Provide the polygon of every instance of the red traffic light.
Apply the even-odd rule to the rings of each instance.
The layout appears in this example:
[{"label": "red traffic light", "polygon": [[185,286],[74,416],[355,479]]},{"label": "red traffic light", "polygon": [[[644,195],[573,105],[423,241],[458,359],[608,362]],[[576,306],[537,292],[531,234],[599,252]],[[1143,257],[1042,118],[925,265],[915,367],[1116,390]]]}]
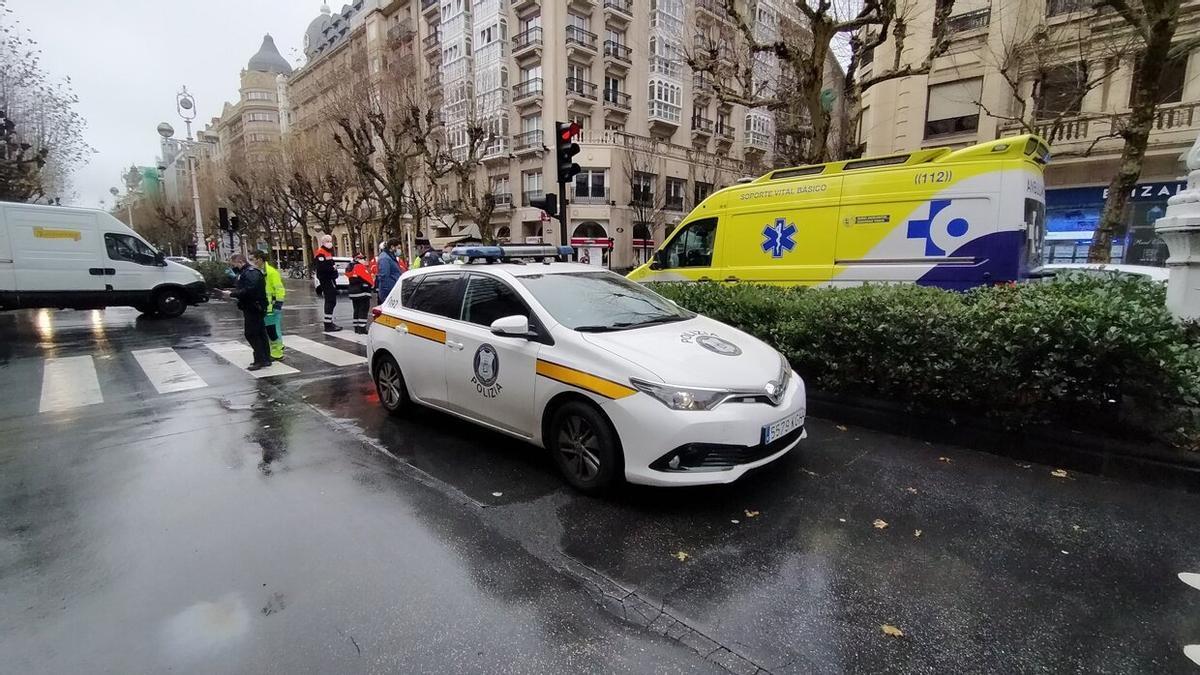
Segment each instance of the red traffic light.
[{"label": "red traffic light", "polygon": [[567,142],[580,133],[582,127],[579,122],[571,122],[571,123],[560,128],[560,132],[562,141]]}]

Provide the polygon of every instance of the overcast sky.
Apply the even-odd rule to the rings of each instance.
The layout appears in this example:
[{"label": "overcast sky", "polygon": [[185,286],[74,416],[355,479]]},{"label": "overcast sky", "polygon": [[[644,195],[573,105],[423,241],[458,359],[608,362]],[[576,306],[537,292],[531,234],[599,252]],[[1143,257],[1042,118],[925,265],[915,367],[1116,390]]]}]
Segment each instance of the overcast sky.
[{"label": "overcast sky", "polygon": [[38,41],[44,53],[44,65],[53,77],[70,76],[80,100],[79,110],[88,122],[86,141],[98,151],[74,176],[75,203],[92,207],[110,198],[109,187],[123,187],[120,174],[131,164],[153,166],[159,149],[156,127],[162,120],[172,123],[181,138],[185,128],[175,109],[175,93],[185,84],[197,99],[200,126],[219,113],[224,102],[236,99],[239,73],[260,46],[263,35],[270,32],[283,56],[296,67],[301,61],[303,31],[320,10],[321,0],[20,0],[7,2],[22,26]]}]

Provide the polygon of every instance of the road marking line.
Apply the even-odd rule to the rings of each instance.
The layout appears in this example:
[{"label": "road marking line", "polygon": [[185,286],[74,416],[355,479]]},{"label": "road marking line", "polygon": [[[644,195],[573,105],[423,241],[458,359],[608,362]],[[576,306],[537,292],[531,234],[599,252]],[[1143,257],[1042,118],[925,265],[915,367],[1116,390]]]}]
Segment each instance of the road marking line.
[{"label": "road marking line", "polygon": [[157,348],[132,351],[134,358],[160,394],[170,393],[206,387],[207,383],[171,348]]},{"label": "road marking line", "polygon": [[1186,645],[1183,650],[1185,655],[1186,656],[1198,665],[1200,665],[1200,644],[1196,644],[1192,645]]},{"label": "road marking line", "polygon": [[104,402],[92,357],[88,355],[71,357],[47,358],[44,366],[39,413],[66,410]]},{"label": "road marking line", "polygon": [[[231,342],[206,343],[205,346],[227,361],[245,370],[253,363],[253,351],[250,346],[242,343],[230,341]],[[256,378],[260,378],[299,373],[297,369],[275,361],[271,366],[255,371],[246,371]]]},{"label": "road marking line", "polygon": [[327,336],[349,341],[365,346],[367,345],[367,335],[343,331],[338,332],[326,333]]},{"label": "road marking line", "polygon": [[303,337],[294,335],[284,335],[284,343],[286,348],[293,349],[336,366],[345,366],[365,364],[366,360],[364,357],[325,345]]},{"label": "road marking line", "polygon": [[1200,574],[1194,573],[1185,573],[1187,572],[1178,574],[1179,579],[1193,588],[1200,589]]}]

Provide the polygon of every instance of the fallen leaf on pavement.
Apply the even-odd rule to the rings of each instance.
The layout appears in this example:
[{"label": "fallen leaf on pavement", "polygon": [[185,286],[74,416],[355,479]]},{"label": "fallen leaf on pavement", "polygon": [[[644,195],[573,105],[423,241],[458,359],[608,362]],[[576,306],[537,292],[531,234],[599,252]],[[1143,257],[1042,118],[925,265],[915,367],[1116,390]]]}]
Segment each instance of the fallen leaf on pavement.
[{"label": "fallen leaf on pavement", "polygon": [[501,492],[493,492],[492,495],[494,497],[500,497],[504,494]]},{"label": "fallen leaf on pavement", "polygon": [[690,557],[689,554],[683,551],[678,552],[673,555],[680,561],[686,561]]},{"label": "fallen leaf on pavement", "polygon": [[730,523],[731,522],[733,524],[738,524],[741,522],[737,519],[731,519]]},{"label": "fallen leaf on pavement", "polygon": [[843,425],[836,425],[836,428],[840,431],[844,432],[849,431],[847,427]]},{"label": "fallen leaf on pavement", "polygon": [[1056,469],[1050,472],[1053,477],[1060,478],[1064,478],[1068,477],[1068,471],[1061,469]]},{"label": "fallen leaf on pavement", "polygon": [[893,625],[887,624],[883,624],[881,627],[882,632],[886,635],[892,637],[900,638],[904,637],[903,631]]},{"label": "fallen leaf on pavement", "polygon": [[943,456],[938,456],[938,461],[949,463],[951,462],[951,458]]},{"label": "fallen leaf on pavement", "polygon": [[918,492],[916,488],[914,487],[908,487],[907,486],[906,491],[912,494],[917,494]]},{"label": "fallen leaf on pavement", "polygon": [[846,522],[846,519],[844,518],[838,518],[839,522],[844,523]]},{"label": "fallen leaf on pavement", "polygon": [[918,538],[922,536],[923,532],[921,529],[917,529],[915,530],[914,531],[914,537]]},{"label": "fallen leaf on pavement", "polygon": [[887,522],[881,519],[877,519],[873,521],[873,526],[877,529],[886,529],[889,525]]},{"label": "fallen leaf on pavement", "polygon": [[759,511],[745,510],[744,513],[747,518],[752,518],[756,517],[761,514]]}]

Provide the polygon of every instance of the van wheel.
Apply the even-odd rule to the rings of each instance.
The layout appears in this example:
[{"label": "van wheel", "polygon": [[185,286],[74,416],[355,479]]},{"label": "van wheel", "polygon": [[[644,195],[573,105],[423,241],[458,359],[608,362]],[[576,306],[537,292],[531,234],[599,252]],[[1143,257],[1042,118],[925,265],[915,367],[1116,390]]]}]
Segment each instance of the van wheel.
[{"label": "van wheel", "polygon": [[564,477],[574,488],[587,493],[599,493],[610,489],[623,477],[622,456],[617,435],[607,418],[592,405],[579,401],[571,401],[556,409],[550,424],[546,444]]},{"label": "van wheel", "polygon": [[154,301],[154,308],[157,314],[165,318],[176,318],[183,314],[186,308],[186,302],[181,291],[174,289],[165,289],[156,293]]},{"label": "van wheel", "polygon": [[391,416],[399,416],[405,413],[409,407],[409,398],[402,373],[395,359],[389,354],[380,354],[376,362],[373,375],[380,403]]}]

